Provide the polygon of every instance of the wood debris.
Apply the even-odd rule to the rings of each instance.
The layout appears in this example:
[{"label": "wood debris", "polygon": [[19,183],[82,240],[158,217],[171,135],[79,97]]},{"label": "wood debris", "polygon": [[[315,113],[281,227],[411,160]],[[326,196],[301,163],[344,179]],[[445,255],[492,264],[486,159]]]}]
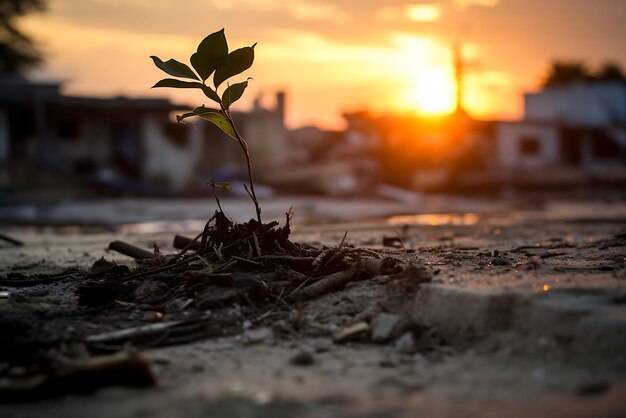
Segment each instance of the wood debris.
[{"label": "wood debris", "polygon": [[[392,277],[402,273],[415,274],[410,264],[377,251],[351,247],[345,243],[346,234],[339,245],[320,249],[290,241],[290,213],[282,227],[276,221],[263,224],[253,219],[246,223],[235,224],[221,212],[217,212],[194,239],[175,235],[173,246],[180,251],[174,254],[163,254],[158,249],[148,250],[123,241],[111,241],[109,249],[131,257],[135,262],[128,266],[100,259],[87,271],[72,270],[56,276],[41,276],[12,275],[0,280],[0,285],[15,287],[28,287],[57,282],[70,287],[77,303],[71,307],[63,307],[44,302],[47,317],[74,317],[77,324],[94,323],[98,325],[79,328],[71,338],[84,346],[87,351],[86,357],[96,362],[101,355],[123,351],[128,347],[143,348],[185,343],[206,338],[239,334],[251,326],[271,330],[272,335],[296,335],[306,327],[304,305],[327,293],[340,291],[349,283],[378,276]],[[28,370],[24,376],[9,376],[13,378],[36,379],[27,386],[34,396],[49,391],[41,388],[63,376],[75,375],[74,369],[50,367],[41,357],[46,348],[61,353],[69,338],[62,332],[53,328],[5,327],[0,322],[0,352],[7,360]],[[369,324],[360,323],[335,335],[335,341],[339,343],[361,339],[369,334]],[[76,375],[84,375],[91,368],[82,366]],[[64,392],[73,392],[69,386]]]}]

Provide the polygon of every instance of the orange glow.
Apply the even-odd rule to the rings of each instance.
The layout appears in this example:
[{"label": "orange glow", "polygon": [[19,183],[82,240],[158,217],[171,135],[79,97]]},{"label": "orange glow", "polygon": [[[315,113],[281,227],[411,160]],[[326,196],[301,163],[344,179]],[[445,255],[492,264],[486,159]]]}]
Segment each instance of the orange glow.
[{"label": "orange glow", "polygon": [[[52,0],[46,13],[27,15],[18,24],[44,48],[45,66],[36,73],[40,78],[67,81],[64,92],[70,94],[168,97],[181,104],[196,105],[199,99],[196,91],[167,91],[149,89],[160,73],[148,58],[151,54],[182,59],[195,51],[199,38],[224,26],[233,45],[249,45],[257,41],[255,65],[248,75],[254,79],[239,106],[242,111],[250,107],[256,95],[281,88],[288,92],[287,126],[294,127],[311,124],[330,129],[340,129],[346,125],[341,113],[366,109],[381,113],[415,111],[428,116],[450,113],[456,104],[452,46],[456,41],[462,44],[467,62],[463,88],[465,108],[473,118],[507,119],[520,117],[523,110],[522,93],[535,89],[540,76],[554,56],[572,56],[596,65],[598,60],[610,58],[624,65],[626,58],[623,51],[619,5],[598,8],[592,3],[578,7],[527,5],[521,0],[460,0],[399,3],[374,2],[365,7],[355,0],[339,2],[258,0],[244,0],[192,2],[183,10],[177,1],[117,0],[77,2],[73,0]],[[585,21],[585,32],[556,31],[552,15],[563,21]],[[207,16],[212,22],[207,28]]]},{"label": "orange glow", "polygon": [[429,225],[433,226],[442,225],[473,225],[477,224],[479,220],[479,216],[476,214],[467,213],[469,214],[430,214],[408,215],[399,215],[390,217],[386,222],[390,225]]},{"label": "orange glow", "polygon": [[542,288],[543,291],[546,292],[550,290],[550,286],[546,284],[544,284]]},{"label": "orange glow", "polygon": [[421,5],[412,5],[407,8],[407,15],[410,20],[418,22],[432,22],[438,20],[441,16],[441,9],[437,5],[423,4]]}]

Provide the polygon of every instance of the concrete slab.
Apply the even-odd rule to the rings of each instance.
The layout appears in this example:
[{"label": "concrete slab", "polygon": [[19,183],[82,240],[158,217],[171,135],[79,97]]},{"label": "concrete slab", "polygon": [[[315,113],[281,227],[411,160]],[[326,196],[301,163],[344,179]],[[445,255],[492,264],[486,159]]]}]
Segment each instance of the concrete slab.
[{"label": "concrete slab", "polygon": [[512,331],[524,336],[548,337],[575,347],[574,353],[581,356],[596,355],[618,355],[626,360],[626,305],[623,301],[626,294],[623,281],[615,281],[611,287],[607,280],[598,280],[606,287],[596,288],[597,281],[587,279],[586,286],[569,287],[546,290],[522,290],[515,286],[473,286],[461,287],[452,285],[426,284],[417,292],[411,314],[413,321],[417,324],[431,328],[449,341],[468,341],[486,338],[497,332]]}]

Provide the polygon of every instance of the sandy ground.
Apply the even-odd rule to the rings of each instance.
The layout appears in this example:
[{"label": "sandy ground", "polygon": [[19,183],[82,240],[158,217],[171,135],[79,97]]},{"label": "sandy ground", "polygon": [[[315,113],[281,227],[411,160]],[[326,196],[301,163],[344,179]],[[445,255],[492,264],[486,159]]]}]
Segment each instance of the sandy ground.
[{"label": "sandy ground", "polygon": [[[156,389],[108,388],[89,396],[71,396],[28,404],[0,405],[0,417],[122,416],[319,417],[505,416],[610,417],[626,416],[626,345],[620,333],[626,330],[626,253],[623,235],[626,230],[625,205],[554,205],[542,211],[511,212],[488,216],[408,217],[380,221],[322,224],[300,223],[291,239],[316,245],[337,245],[347,229],[350,244],[384,250],[382,236],[402,236],[403,256],[437,272],[426,293],[402,295],[400,300],[383,277],[356,283],[342,291],[332,293],[303,306],[303,319],[316,331],[279,335],[274,332],[250,345],[243,334],[146,351],[158,382]],[[111,240],[119,239],[150,248],[154,243],[167,252],[174,231],[150,233],[139,227],[110,232],[43,228],[12,228],[7,231],[27,244],[22,248],[0,243],[0,276],[16,270],[26,273],[61,271],[69,267],[86,268],[98,257],[129,263],[127,258],[103,250]],[[382,311],[397,313],[418,326],[418,346],[410,354],[398,349],[396,340],[382,345],[364,341],[333,345],[333,333],[360,320],[370,321]],[[482,300],[494,294],[508,296],[507,303],[532,308],[514,314],[499,308],[486,314],[477,309]],[[460,294],[456,306],[436,306],[436,299],[423,296],[451,290]],[[313,363],[305,366],[293,364],[291,358],[304,351],[312,355]],[[507,313],[506,321],[491,321]],[[539,310],[556,305],[557,310]],[[424,315],[424,305],[433,315]]]}]

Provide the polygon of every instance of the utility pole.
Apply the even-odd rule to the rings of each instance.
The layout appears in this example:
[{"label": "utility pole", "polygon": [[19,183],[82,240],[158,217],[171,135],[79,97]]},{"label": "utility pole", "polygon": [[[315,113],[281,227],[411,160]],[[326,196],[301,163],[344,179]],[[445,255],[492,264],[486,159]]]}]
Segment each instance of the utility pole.
[{"label": "utility pole", "polygon": [[463,80],[466,69],[466,66],[462,54],[462,44],[458,41],[453,44],[453,53],[454,65],[456,88],[456,101],[455,114],[463,113],[464,114],[466,113],[463,107],[464,89]]}]

